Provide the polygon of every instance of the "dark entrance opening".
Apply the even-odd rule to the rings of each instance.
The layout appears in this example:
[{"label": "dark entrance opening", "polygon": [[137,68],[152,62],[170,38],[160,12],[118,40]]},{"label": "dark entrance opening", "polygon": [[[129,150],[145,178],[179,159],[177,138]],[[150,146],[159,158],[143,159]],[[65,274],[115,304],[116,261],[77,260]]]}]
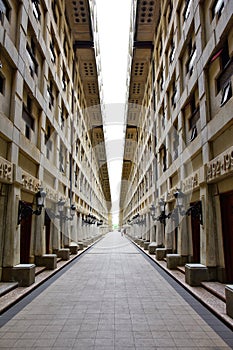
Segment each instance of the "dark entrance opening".
[{"label": "dark entrance opening", "polygon": [[[32,216],[31,215],[25,216],[27,217],[22,218],[20,225],[21,225],[20,230],[20,263],[29,263],[30,251],[31,231]],[[32,203],[30,203],[25,202],[23,203],[29,207],[32,207]]]},{"label": "dark entrance opening", "polygon": [[46,242],[46,254],[49,254],[50,252],[50,232],[51,220],[49,216],[45,210],[45,234],[46,238],[45,236]]},{"label": "dark entrance opening", "polygon": [[[199,263],[200,261],[200,220],[199,216],[196,215],[195,212],[191,211],[191,222],[192,236],[193,254],[193,262],[195,263]],[[194,203],[191,203],[191,207],[193,204]],[[196,203],[195,203],[196,205],[198,204]]]},{"label": "dark entrance opening", "polygon": [[231,282],[232,284],[233,280],[233,256],[232,251],[233,253],[233,192],[227,192],[229,193],[223,194],[220,197],[221,208],[222,226],[223,241],[224,253],[225,265],[226,277],[226,281],[227,283]]}]

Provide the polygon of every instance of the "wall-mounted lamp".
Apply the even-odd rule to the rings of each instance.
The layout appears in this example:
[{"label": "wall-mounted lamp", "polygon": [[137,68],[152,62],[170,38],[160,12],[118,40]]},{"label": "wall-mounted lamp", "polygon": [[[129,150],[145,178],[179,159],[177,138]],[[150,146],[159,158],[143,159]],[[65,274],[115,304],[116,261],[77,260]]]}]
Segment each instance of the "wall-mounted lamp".
[{"label": "wall-mounted lamp", "polygon": [[184,210],[183,200],[185,196],[183,192],[179,189],[177,189],[177,190],[174,194],[175,199],[176,197],[177,205],[177,209],[178,211],[176,215],[178,214],[178,212],[183,216],[187,215],[188,216],[192,214],[195,217],[199,218],[199,221],[201,225],[203,225],[202,206],[201,201],[198,201],[193,204],[186,210]]},{"label": "wall-mounted lamp", "polygon": [[38,192],[36,194],[36,210],[34,210],[28,205],[24,202],[20,200],[19,202],[18,211],[18,219],[17,224],[19,225],[23,219],[34,214],[38,216],[40,215],[44,206],[44,200],[46,196],[46,192],[42,189],[44,188],[40,188]]}]

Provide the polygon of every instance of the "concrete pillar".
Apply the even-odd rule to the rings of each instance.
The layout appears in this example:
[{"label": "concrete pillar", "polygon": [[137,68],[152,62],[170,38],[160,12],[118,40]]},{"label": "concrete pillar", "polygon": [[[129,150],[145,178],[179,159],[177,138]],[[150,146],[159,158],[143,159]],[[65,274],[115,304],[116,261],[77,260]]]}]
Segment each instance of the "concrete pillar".
[{"label": "concrete pillar", "polygon": [[3,267],[11,267],[20,263],[20,225],[17,225],[18,211],[18,207],[20,195],[20,189],[14,185],[10,185],[9,188],[7,205],[6,214],[6,221],[5,237],[3,255]]},{"label": "concrete pillar", "polygon": [[34,245],[35,243],[34,250],[34,255],[36,256],[40,256],[44,255],[46,251],[45,244],[45,234],[44,219],[45,213],[43,209],[41,215],[37,216],[35,216],[35,226]]}]

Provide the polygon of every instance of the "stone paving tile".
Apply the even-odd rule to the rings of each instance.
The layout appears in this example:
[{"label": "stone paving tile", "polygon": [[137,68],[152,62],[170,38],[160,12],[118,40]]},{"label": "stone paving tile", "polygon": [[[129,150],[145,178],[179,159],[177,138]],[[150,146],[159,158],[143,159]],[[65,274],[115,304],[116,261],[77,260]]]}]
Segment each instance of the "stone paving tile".
[{"label": "stone paving tile", "polygon": [[[103,350],[172,349],[230,349],[220,336],[211,328],[210,324],[221,332],[224,337],[232,338],[224,326],[210,316],[207,324],[191,306],[182,297],[137,250],[126,238],[121,237],[119,233],[110,233],[96,245],[74,265],[39,294],[0,329],[0,349],[51,349]],[[190,303],[200,306],[197,301],[190,299]],[[200,313],[204,313],[201,306]]]}]

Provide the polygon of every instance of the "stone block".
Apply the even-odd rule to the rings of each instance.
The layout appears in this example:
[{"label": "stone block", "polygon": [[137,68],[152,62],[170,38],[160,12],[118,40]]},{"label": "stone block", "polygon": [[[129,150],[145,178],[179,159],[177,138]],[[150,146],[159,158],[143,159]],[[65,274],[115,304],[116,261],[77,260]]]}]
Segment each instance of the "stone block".
[{"label": "stone block", "polygon": [[208,281],[208,270],[206,266],[202,264],[199,264],[191,263],[185,265],[185,282],[190,285],[193,286],[198,286],[204,281]]},{"label": "stone block", "polygon": [[166,255],[167,263],[167,268],[170,269],[176,269],[179,264],[180,266],[181,262],[181,255],[177,254],[168,254]]},{"label": "stone block", "polygon": [[157,246],[156,242],[151,242],[148,247],[149,254],[155,254],[155,253]]},{"label": "stone block", "polygon": [[145,240],[144,239],[140,239],[139,242],[140,247],[142,247],[143,249],[144,245]]},{"label": "stone block", "polygon": [[77,243],[79,247],[79,250],[83,250],[84,249],[84,245],[82,241],[81,241],[77,242]]},{"label": "stone block", "polygon": [[226,311],[227,315],[231,317],[232,319],[233,317],[233,285],[226,285],[225,288],[226,304]]},{"label": "stone block", "polygon": [[59,249],[57,253],[57,257],[62,259],[63,260],[69,260],[70,258],[70,249],[68,248],[61,248],[63,249]]},{"label": "stone block", "polygon": [[73,242],[71,242],[69,246],[70,252],[70,253],[75,255],[78,254],[78,249],[79,247],[77,243]]},{"label": "stone block", "polygon": [[163,260],[166,256],[167,249],[165,248],[156,248],[155,252],[156,256],[156,259],[159,260]]},{"label": "stone block", "polygon": [[44,266],[48,269],[51,270],[56,269],[57,265],[57,255],[55,254],[45,254],[41,256],[35,256],[35,264],[38,266]]},{"label": "stone block", "polygon": [[143,246],[144,250],[148,250],[148,249],[150,242],[146,241],[144,241]]},{"label": "stone block", "polygon": [[20,287],[29,286],[35,282],[35,265],[33,264],[18,264],[13,267],[12,270],[11,276],[13,281],[17,281],[18,282]]}]

